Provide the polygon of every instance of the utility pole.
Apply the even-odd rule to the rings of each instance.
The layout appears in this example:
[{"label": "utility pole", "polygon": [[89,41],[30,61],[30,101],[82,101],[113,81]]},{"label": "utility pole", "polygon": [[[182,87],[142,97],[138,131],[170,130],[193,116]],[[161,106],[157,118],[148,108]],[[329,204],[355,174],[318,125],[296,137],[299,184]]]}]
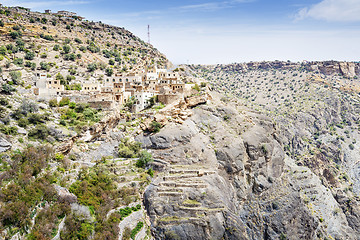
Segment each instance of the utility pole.
[{"label": "utility pole", "polygon": [[150,25],[148,25],[148,42],[150,45]]}]

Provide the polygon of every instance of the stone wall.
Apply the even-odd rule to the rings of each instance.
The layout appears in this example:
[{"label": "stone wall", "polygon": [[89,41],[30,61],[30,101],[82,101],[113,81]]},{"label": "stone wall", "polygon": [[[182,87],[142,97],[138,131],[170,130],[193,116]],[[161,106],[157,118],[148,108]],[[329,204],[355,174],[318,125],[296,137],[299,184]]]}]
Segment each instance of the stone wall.
[{"label": "stone wall", "polygon": [[166,105],[169,104],[173,103],[174,102],[180,98],[181,96],[177,94],[161,94],[157,96],[159,102],[160,102]]}]

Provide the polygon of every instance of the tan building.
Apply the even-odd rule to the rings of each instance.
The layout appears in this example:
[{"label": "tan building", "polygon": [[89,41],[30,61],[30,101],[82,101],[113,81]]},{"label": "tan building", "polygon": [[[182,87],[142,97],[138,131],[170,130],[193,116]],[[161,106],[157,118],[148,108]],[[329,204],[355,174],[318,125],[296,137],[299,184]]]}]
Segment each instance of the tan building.
[{"label": "tan building", "polygon": [[97,82],[88,82],[80,84],[82,85],[82,91],[86,91],[88,92],[92,91],[96,92],[97,91],[101,91],[101,88],[99,83]]}]

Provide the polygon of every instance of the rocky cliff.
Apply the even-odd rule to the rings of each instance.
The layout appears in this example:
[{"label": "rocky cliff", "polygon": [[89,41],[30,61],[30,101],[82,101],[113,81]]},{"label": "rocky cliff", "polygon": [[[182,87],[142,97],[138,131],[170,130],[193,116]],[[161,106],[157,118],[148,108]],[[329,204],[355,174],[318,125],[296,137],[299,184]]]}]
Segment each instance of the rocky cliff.
[{"label": "rocky cliff", "polygon": [[[254,112],[236,103],[223,103],[216,97],[209,102],[193,109],[193,116],[186,120],[183,125],[169,124],[161,132],[151,136],[138,136],[137,140],[147,147],[151,149],[154,157],[163,160],[153,165],[160,171],[144,194],[144,202],[152,223],[152,230],[156,239],[316,239],[332,238],[337,239],[358,239],[358,227],[347,219],[341,203],[312,171],[308,167],[297,166],[292,158],[285,154],[281,134],[276,124],[269,118]],[[354,205],[352,218],[357,221],[358,208]]]}]

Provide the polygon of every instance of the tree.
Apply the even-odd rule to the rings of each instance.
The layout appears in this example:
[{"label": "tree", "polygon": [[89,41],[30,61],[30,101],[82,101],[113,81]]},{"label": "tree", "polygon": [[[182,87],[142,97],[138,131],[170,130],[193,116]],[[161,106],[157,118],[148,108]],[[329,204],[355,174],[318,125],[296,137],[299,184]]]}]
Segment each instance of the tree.
[{"label": "tree", "polygon": [[87,68],[89,72],[92,72],[96,70],[97,68],[97,64],[95,63],[90,63],[92,64],[88,64]]},{"label": "tree", "polygon": [[27,60],[33,60],[35,56],[35,53],[33,52],[28,51],[28,53],[27,51],[24,58]]},{"label": "tree", "polygon": [[113,69],[111,68],[107,68],[106,71],[106,75],[108,76],[112,76],[113,74]]},{"label": "tree", "polygon": [[10,38],[16,39],[21,37],[22,35],[23,34],[19,31],[13,31],[8,34],[12,37]]},{"label": "tree", "polygon": [[4,23],[1,19],[0,22],[0,27],[4,27]]},{"label": "tree", "polygon": [[64,80],[63,74],[62,76],[60,73],[58,73],[55,78],[57,78],[55,79],[61,82],[65,81]]},{"label": "tree", "polygon": [[6,55],[7,51],[7,48],[4,46],[0,46],[0,55]]},{"label": "tree", "polygon": [[11,85],[5,84],[3,84],[2,87],[2,92],[9,95],[16,91],[16,89],[14,89]]},{"label": "tree", "polygon": [[64,45],[63,48],[63,52],[66,54],[70,53],[71,48],[70,47],[69,45]]},{"label": "tree", "polygon": [[151,154],[145,150],[144,150],[140,152],[139,157],[139,158],[136,163],[136,166],[140,168],[145,168],[147,164],[153,161],[153,158]]},{"label": "tree", "polygon": [[58,51],[60,48],[61,47],[57,44],[55,44],[53,48],[54,51]]},{"label": "tree", "polygon": [[42,70],[48,70],[46,71],[50,70],[51,66],[46,62],[40,62],[40,66]]},{"label": "tree", "polygon": [[13,63],[18,66],[23,66],[24,61],[23,60],[22,58],[15,58]]}]

